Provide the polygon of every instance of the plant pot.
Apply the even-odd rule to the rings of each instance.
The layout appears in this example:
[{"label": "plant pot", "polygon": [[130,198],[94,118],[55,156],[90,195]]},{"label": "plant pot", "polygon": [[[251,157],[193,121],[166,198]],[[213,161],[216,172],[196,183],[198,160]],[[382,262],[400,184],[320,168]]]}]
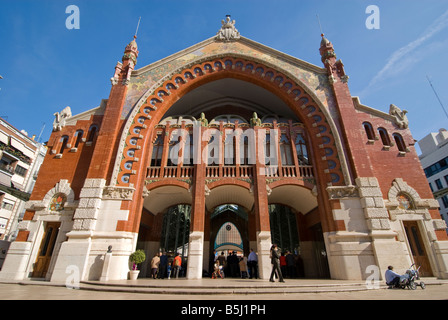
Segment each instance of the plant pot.
[{"label": "plant pot", "polygon": [[129,272],[130,280],[137,280],[140,270],[132,270],[130,271]]}]

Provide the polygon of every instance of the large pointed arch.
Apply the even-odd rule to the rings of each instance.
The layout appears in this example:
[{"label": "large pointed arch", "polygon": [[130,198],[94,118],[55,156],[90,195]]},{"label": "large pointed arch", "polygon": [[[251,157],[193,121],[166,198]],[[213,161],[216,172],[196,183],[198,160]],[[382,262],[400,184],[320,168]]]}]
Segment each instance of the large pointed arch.
[{"label": "large pointed arch", "polygon": [[130,114],[123,131],[114,168],[111,184],[121,186],[135,186],[138,182],[139,171],[143,170],[146,159],[145,148],[149,135],[150,129],[161,120],[166,111],[178,100],[192,90],[208,82],[225,78],[234,78],[251,82],[264,88],[275,94],[285,102],[296,114],[301,120],[310,134],[311,142],[316,159],[316,166],[325,178],[322,182],[328,185],[352,185],[352,181],[349,171],[347,162],[337,127],[328,110],[308,87],[296,77],[285,70],[281,70],[277,67],[251,57],[234,55],[225,57],[221,54],[187,64],[166,76],[147,90],[139,100]]}]

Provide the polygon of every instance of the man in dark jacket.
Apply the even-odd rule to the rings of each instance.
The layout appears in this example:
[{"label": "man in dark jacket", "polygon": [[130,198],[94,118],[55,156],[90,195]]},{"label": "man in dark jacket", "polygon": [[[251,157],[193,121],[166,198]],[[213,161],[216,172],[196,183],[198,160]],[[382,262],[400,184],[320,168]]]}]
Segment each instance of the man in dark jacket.
[{"label": "man in dark jacket", "polygon": [[158,277],[160,279],[164,279],[167,274],[168,256],[167,257],[165,250],[162,254],[161,252],[160,261]]},{"label": "man in dark jacket", "polygon": [[272,270],[271,274],[270,279],[269,281],[274,282],[274,280],[273,278],[276,271],[279,278],[279,282],[284,282],[284,281],[280,267],[280,260],[279,262],[280,255],[278,251],[278,248],[276,244],[273,244],[271,248],[271,258]]}]

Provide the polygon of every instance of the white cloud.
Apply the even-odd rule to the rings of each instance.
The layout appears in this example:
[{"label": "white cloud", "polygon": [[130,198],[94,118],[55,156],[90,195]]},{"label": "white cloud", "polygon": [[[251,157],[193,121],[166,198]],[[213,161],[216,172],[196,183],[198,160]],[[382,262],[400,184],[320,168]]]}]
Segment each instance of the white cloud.
[{"label": "white cloud", "polygon": [[448,11],[446,11],[429,26],[420,37],[395,51],[388,59],[386,64],[372,79],[367,87],[362,91],[364,92],[369,88],[388,77],[396,75],[415,64],[421,57],[409,56],[409,54],[414,53],[423,43],[448,26]]}]

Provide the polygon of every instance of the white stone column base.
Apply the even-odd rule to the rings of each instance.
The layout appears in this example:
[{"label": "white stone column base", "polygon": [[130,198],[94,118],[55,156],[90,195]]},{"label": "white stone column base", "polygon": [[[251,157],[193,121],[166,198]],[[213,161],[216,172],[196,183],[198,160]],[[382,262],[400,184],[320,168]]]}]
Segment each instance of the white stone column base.
[{"label": "white stone column base", "polygon": [[432,269],[435,270],[434,275],[435,276],[440,279],[448,279],[448,241],[434,241],[433,244],[433,249],[435,253],[436,259],[436,263],[437,267]]},{"label": "white stone column base", "polygon": [[260,279],[265,279],[265,280],[269,279],[272,269],[270,255],[270,249],[272,244],[271,241],[271,233],[268,231],[261,231],[257,233],[257,245],[259,276]]},{"label": "white stone column base", "polygon": [[189,245],[188,263],[187,270],[187,279],[202,279],[203,256],[204,238],[204,233],[200,231],[195,231],[191,233],[190,232]]},{"label": "white stone column base", "polygon": [[4,263],[0,272],[0,280],[24,280],[27,276],[27,267],[29,262],[32,246],[32,242],[21,242],[17,241],[12,243],[8,251],[7,258]]},{"label": "white stone column base", "polygon": [[68,276],[72,277],[74,282],[87,279],[85,275],[91,246],[91,237],[74,241],[72,240],[62,243],[51,278],[51,282],[62,282],[66,283]]}]

